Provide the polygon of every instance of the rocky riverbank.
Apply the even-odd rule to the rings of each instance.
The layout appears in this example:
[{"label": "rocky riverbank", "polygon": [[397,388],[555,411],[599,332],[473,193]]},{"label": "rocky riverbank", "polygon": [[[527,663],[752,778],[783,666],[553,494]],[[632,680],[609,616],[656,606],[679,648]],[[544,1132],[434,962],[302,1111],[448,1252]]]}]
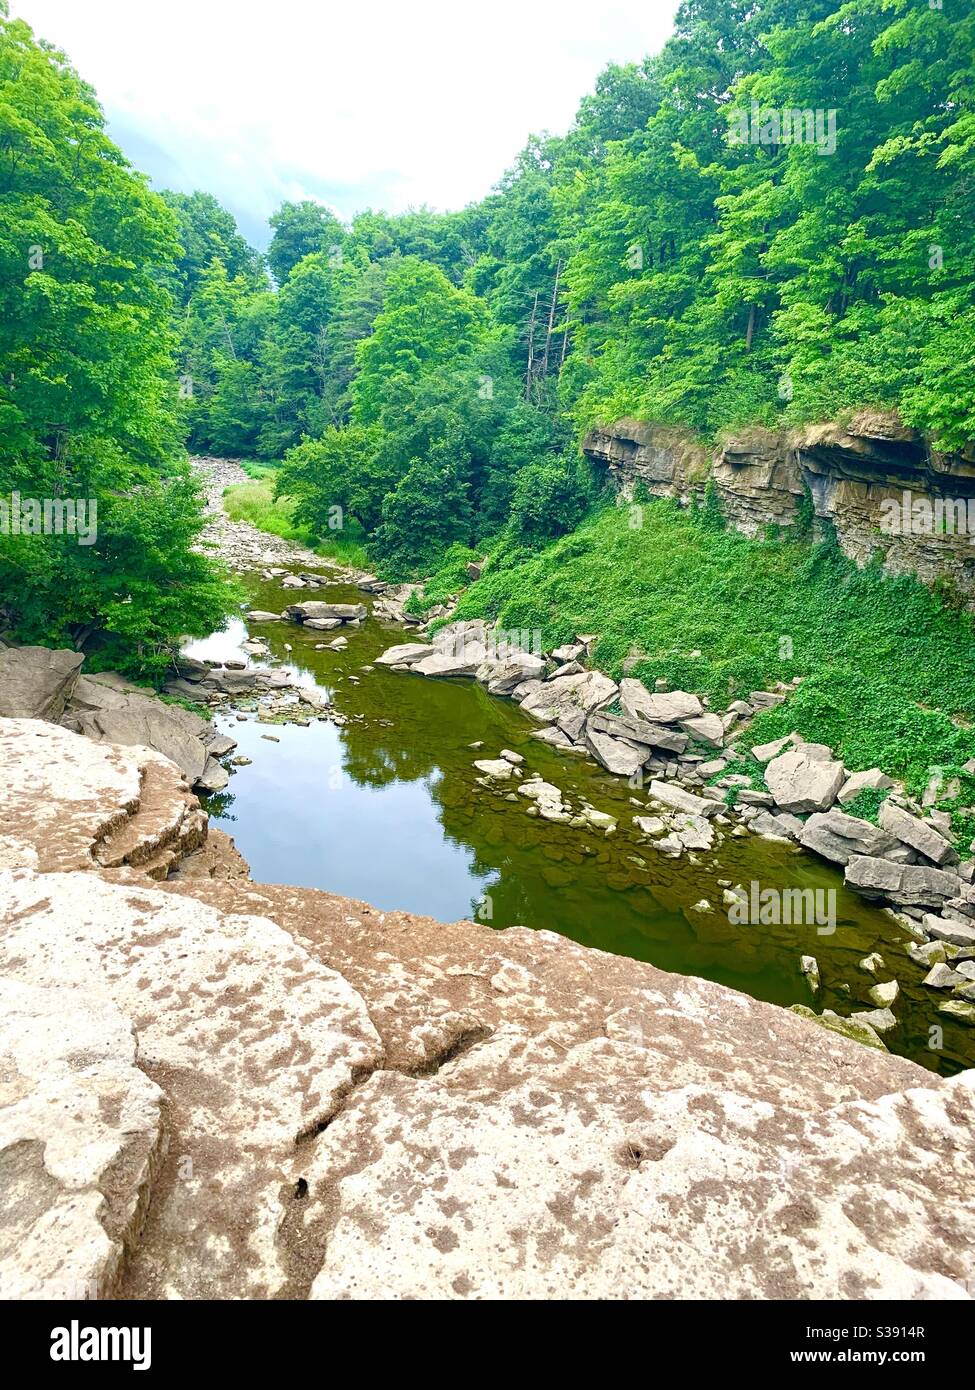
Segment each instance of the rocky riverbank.
[{"label": "rocky riverbank", "polygon": [[[712,849],[727,836],[757,835],[793,844],[842,868],[847,886],[886,906],[908,935],[911,958],[929,968],[924,984],[944,995],[938,1010],[953,1020],[975,1025],[975,859],[962,859],[951,839],[951,816],[921,806],[878,767],[850,773],[827,746],[805,741],[796,733],[767,744],[751,744],[747,734],[754,715],[785,702],[794,687],[782,685],[775,691],[755,691],[718,714],[697,694],[663,688],[651,692],[638,680],[624,677],[619,683],[583,665],[593,638],[585,637],[545,655],[523,651],[481,620],[446,624],[428,641],[394,645],[376,660],[390,669],[428,677],[477,679],[492,694],[508,696],[541,725],[536,737],[567,753],[591,758],[609,772],[629,779],[634,822],[648,848],[670,857]],[[846,1025],[873,1044],[896,1025],[897,982],[891,982],[873,1010],[856,1011]],[[573,821],[556,788],[526,780],[517,790],[531,801],[531,811],[548,819]],[[522,775],[502,757],[475,761],[485,787],[511,795],[509,783]],[[843,810],[867,789],[885,794],[876,824]],[[747,902],[748,894],[740,884],[724,888],[725,907]],[[802,966],[815,992],[816,960],[806,956]],[[762,786],[754,787],[755,774],[743,768],[761,768]],[[830,1013],[829,1026],[843,1027],[844,1021]]]},{"label": "rocky riverbank", "polygon": [[[975,1219],[975,1092],[970,1071],[950,1082],[728,989],[580,947],[551,933],[441,924],[317,892],[250,883],[229,841],[208,829],[178,768],[156,754],[99,743],[42,721],[1,720],[3,838],[0,845],[0,1030],[6,1077],[0,1115],[0,1175],[13,1202],[0,1258],[3,1297],[586,1298],[969,1298]],[[165,882],[150,880],[162,854],[170,864]]]}]

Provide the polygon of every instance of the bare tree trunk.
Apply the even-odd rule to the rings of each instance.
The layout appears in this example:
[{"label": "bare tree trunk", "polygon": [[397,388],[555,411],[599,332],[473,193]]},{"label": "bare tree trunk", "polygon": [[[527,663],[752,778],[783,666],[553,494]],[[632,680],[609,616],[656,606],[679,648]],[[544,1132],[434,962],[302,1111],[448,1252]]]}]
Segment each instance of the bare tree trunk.
[{"label": "bare tree trunk", "polygon": [[558,262],[548,318],[546,339],[543,360],[542,374],[547,378],[549,367],[549,358],[550,344],[553,330],[559,290],[562,262],[561,257]]},{"label": "bare tree trunk", "polygon": [[528,343],[528,354],[525,399],[530,399],[531,385],[534,368],[534,340],[538,301],[538,294],[536,290],[535,294],[531,318],[529,326]]},{"label": "bare tree trunk", "polygon": [[569,335],[569,328],[568,317],[567,315],[563,325],[563,335],[558,374],[560,378],[565,361],[567,350],[567,346]]},{"label": "bare tree trunk", "polygon": [[752,343],[756,321],[756,307],[753,302],[749,308],[749,316],[746,334],[746,340],[745,342],[746,350],[750,350]]}]

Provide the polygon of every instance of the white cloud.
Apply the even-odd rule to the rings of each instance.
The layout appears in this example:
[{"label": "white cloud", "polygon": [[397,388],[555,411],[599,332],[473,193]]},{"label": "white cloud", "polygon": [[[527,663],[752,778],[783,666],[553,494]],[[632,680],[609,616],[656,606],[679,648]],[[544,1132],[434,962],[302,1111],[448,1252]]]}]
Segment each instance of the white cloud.
[{"label": "white cloud", "polygon": [[418,203],[453,209],[485,194],[534,130],[564,131],[605,63],[635,61],[659,49],[670,31],[677,0],[623,0],[601,5],[571,0],[497,0],[485,5],[457,0],[272,0],[12,0],[11,10],[66,53],[99,94],[114,135],[132,159],[161,185],[208,189],[231,207],[252,239],[282,198],[318,197],[345,217],[367,205],[396,211]]}]

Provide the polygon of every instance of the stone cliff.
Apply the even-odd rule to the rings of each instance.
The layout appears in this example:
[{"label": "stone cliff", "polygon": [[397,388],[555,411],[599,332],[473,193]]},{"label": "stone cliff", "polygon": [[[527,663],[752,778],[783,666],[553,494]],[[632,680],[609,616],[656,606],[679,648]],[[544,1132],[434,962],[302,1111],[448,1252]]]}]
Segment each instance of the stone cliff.
[{"label": "stone cliff", "polygon": [[919,436],[892,416],[878,411],[860,411],[844,424],[827,424],[780,431],[754,428],[728,438],[713,452],[686,430],[625,419],[589,432],[583,450],[592,461],[604,466],[624,496],[630,497],[639,483],[652,496],[677,498],[685,505],[712,480],[728,522],[748,536],[761,535],[768,526],[789,526],[796,522],[803,497],[810,495],[816,520],[833,524],[841,549],[862,566],[879,550],[889,574],[913,573],[927,585],[943,579],[968,601],[975,601],[975,457],[933,453]]},{"label": "stone cliff", "polygon": [[208,830],[180,768],[148,750],[97,743],[40,720],[0,719],[0,1202],[0,1297],[431,1298],[971,1298],[975,1217],[975,1087],[972,1072],[949,1081],[726,988],[583,948],[548,932],[442,924],[317,892],[252,883],[228,839]]}]

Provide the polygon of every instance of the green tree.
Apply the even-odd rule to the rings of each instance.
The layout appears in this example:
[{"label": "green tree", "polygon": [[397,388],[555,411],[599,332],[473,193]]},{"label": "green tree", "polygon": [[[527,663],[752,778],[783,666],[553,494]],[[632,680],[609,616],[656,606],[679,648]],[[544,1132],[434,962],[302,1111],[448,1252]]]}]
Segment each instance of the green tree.
[{"label": "green tree", "polygon": [[220,624],[234,597],[212,564],[192,548],[202,528],[201,504],[180,446],[171,298],[161,283],[180,256],[175,216],[132,170],[104,132],[103,115],[92,93],[57,51],[34,40],[30,28],[0,7],[0,439],[0,494],[97,504],[97,536],[86,546],[67,534],[0,535],[0,605],[9,629],[19,639],[74,644],[104,661],[143,671],[159,670],[183,635],[202,635]]}]

